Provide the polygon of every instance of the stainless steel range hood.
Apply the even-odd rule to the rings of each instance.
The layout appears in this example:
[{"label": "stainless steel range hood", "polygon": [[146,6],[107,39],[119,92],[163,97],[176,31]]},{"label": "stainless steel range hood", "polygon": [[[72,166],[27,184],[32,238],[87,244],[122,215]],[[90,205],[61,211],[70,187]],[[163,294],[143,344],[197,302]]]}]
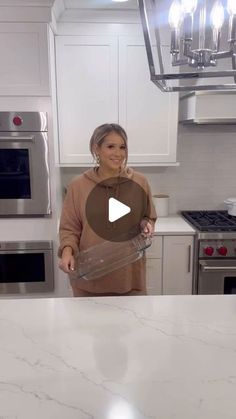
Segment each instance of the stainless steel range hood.
[{"label": "stainless steel range hood", "polygon": [[184,95],[180,97],[179,116],[179,121],[184,124],[236,124],[236,92],[214,91],[205,91],[203,92],[194,92]]}]

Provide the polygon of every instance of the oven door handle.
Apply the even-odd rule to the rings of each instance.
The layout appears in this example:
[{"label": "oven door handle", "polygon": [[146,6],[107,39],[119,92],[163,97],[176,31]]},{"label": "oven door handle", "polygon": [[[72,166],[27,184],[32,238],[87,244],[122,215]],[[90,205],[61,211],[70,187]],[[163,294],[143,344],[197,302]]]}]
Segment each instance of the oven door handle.
[{"label": "oven door handle", "polygon": [[200,265],[202,272],[211,272],[218,271],[216,272],[231,271],[236,271],[236,266],[208,266],[201,262],[200,261]]},{"label": "oven door handle", "polygon": [[11,136],[0,136],[0,142],[10,141],[13,142],[34,142],[34,138],[36,137],[32,136],[15,136],[17,137]]}]

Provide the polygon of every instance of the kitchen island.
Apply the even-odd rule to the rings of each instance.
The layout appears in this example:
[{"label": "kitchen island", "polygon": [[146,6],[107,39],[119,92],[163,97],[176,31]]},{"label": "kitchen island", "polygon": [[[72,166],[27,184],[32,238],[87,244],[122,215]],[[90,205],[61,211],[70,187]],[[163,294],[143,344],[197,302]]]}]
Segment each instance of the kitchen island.
[{"label": "kitchen island", "polygon": [[13,419],[144,419],[234,419],[236,415],[236,296],[140,296],[132,297],[77,298],[0,300],[0,418]]}]

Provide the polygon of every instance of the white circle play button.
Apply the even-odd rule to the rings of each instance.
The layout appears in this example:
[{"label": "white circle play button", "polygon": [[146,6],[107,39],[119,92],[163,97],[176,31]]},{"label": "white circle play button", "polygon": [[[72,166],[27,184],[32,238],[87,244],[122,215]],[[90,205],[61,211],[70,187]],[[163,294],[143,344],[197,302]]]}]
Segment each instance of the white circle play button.
[{"label": "white circle play button", "polygon": [[109,203],[108,218],[110,222],[113,222],[123,217],[129,213],[130,213],[131,209],[130,207],[124,204],[120,201],[114,198],[109,198]]}]

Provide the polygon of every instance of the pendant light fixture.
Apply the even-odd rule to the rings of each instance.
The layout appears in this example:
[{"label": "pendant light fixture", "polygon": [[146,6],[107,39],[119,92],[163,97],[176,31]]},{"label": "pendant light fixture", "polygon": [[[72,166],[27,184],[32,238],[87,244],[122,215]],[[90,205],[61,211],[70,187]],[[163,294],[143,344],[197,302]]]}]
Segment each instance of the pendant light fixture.
[{"label": "pendant light fixture", "polygon": [[209,90],[236,90],[236,0],[138,0],[139,7],[151,79],[162,91],[171,92]]}]

